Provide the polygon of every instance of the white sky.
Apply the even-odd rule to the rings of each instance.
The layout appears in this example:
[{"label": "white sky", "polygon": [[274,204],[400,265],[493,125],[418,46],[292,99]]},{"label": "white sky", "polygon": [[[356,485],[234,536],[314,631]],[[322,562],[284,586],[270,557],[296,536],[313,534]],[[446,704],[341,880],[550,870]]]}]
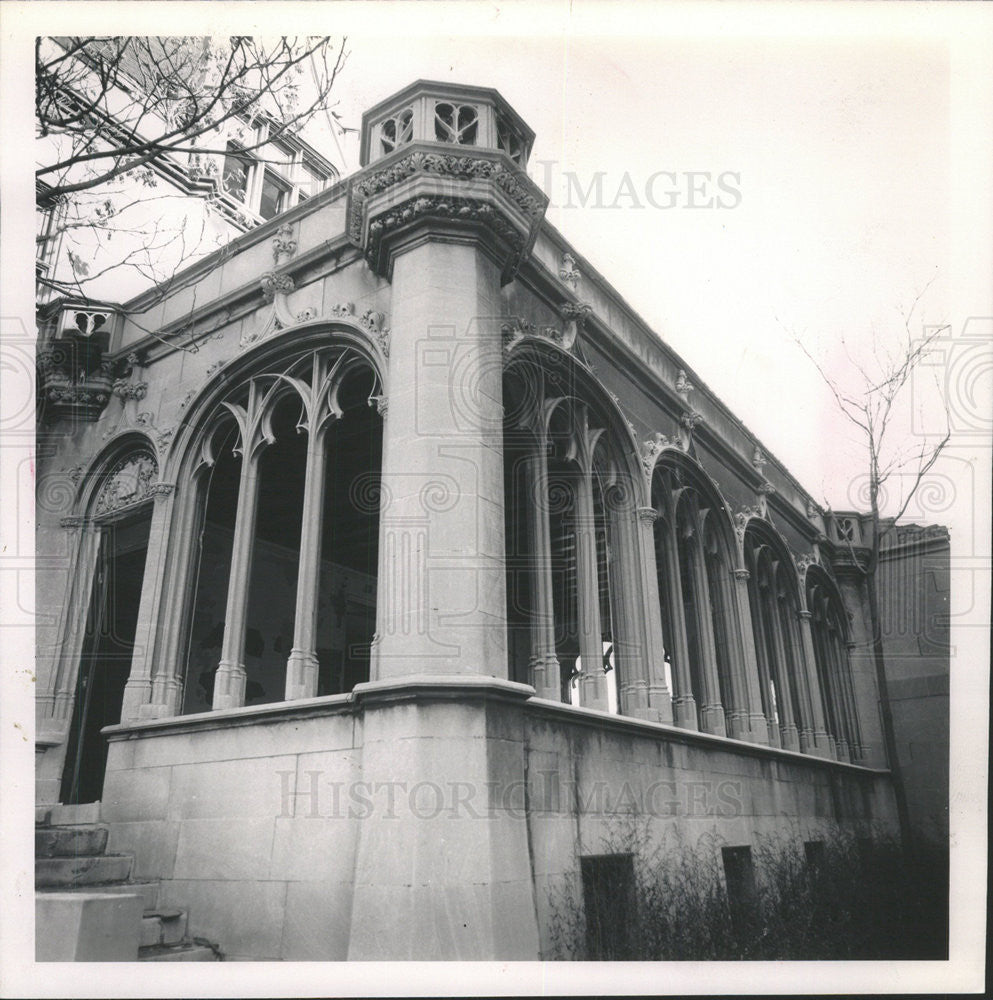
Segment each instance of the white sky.
[{"label": "white sky", "polygon": [[[842,375],[841,335],[864,357],[874,325],[884,343],[903,327],[899,312],[932,280],[921,317],[952,328],[935,376],[952,384],[953,441],[913,517],[952,526],[954,625],[952,803],[957,845],[974,845],[953,864],[953,937],[958,957],[982,954],[990,543],[989,518],[993,238],[993,86],[993,8],[986,4],[484,3],[221,3],[2,4],[5,234],[33,230],[30,158],[15,155],[30,143],[32,33],[349,33],[351,57],[340,82],[338,111],[356,127],[362,110],[420,76],[498,88],[538,134],[531,161],[553,161],[550,220],[818,499],[854,507],[852,481],[862,465],[860,453],[815,373],[781,329],[793,328]],[[640,194],[648,177],[658,170],[740,173],[741,205],[731,210],[634,208],[622,197],[618,209],[565,207],[561,174],[573,170],[585,187],[600,170],[609,203],[627,171]],[[913,980],[897,981],[895,969],[850,971],[857,989],[976,990],[978,981],[940,965],[919,967]],[[6,243],[4,331],[32,313],[32,279],[25,235],[18,252]],[[726,985],[774,992],[803,983],[786,967],[737,969]],[[718,970],[669,970],[663,988],[696,991],[718,988]],[[615,973],[583,969],[579,987],[588,991],[613,989]],[[924,410],[924,428],[936,429],[943,419],[933,391]],[[825,971],[824,988],[845,989],[845,963]],[[627,982],[654,993],[661,985],[655,972]],[[451,981],[454,989],[469,989],[467,973]],[[354,980],[336,971],[336,990]]]}]

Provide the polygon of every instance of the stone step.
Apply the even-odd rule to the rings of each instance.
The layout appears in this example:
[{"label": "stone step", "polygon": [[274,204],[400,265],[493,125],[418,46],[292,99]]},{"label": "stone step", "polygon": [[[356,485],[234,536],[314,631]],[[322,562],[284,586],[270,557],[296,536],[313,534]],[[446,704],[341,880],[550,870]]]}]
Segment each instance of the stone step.
[{"label": "stone step", "polygon": [[125,883],[130,876],[133,862],[131,855],[99,855],[93,856],[41,858],[35,860],[35,888],[73,888],[81,886],[93,887],[105,883]]},{"label": "stone step", "polygon": [[205,961],[222,961],[222,958],[211,946],[194,942],[190,942],[175,946],[157,946],[139,948],[138,961],[182,961],[186,962]]},{"label": "stone step", "polygon": [[159,945],[171,946],[180,944],[185,941],[187,928],[187,915],[184,911],[177,909],[147,910],[143,916],[140,943],[141,947],[153,947]]},{"label": "stone step", "polygon": [[159,887],[159,882],[124,882],[115,884],[101,885],[95,890],[89,890],[85,887],[76,889],[70,888],[40,888],[36,890],[39,895],[59,892],[66,893],[97,891],[102,894],[136,894],[142,897],[143,904],[142,908],[144,912],[153,913],[158,911]]},{"label": "stone step", "polygon": [[59,826],[64,825],[78,825],[98,823],[100,819],[100,802],[77,805],[58,804],[50,807],[50,813],[49,822],[53,825]]},{"label": "stone step", "polygon": [[35,829],[35,857],[39,858],[93,856],[105,854],[109,831],[105,826],[88,825],[86,826],[49,826]]},{"label": "stone step", "polygon": [[90,892],[53,892],[36,894],[35,910],[35,959],[39,962],[95,961],[100,962],[134,961],[138,953],[142,898],[136,894],[111,894],[94,891]]}]

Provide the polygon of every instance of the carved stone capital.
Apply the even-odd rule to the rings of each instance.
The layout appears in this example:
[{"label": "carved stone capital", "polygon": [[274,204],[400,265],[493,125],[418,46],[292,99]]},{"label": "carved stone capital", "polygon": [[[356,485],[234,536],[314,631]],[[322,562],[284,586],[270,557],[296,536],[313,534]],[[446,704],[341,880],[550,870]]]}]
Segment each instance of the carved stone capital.
[{"label": "carved stone capital", "polygon": [[810,621],[812,618],[812,613],[808,610],[797,610],[797,616],[798,620],[803,621]]},{"label": "carved stone capital", "polygon": [[391,273],[393,252],[406,238],[425,229],[457,233],[485,241],[501,262],[504,280],[509,281],[532,248],[549,199],[525,173],[509,164],[501,152],[477,148],[469,155],[455,155],[440,151],[431,143],[411,143],[357,175],[350,185],[347,218],[349,239],[361,249],[374,272],[387,276]]},{"label": "carved stone capital", "polygon": [[637,507],[636,512],[639,520],[651,524],[653,523],[661,516],[659,511],[653,507]]},{"label": "carved stone capital", "polygon": [[751,575],[748,569],[741,568],[737,568],[732,571],[732,576],[737,580],[742,580],[747,581]]},{"label": "carved stone capital", "polygon": [[172,496],[176,488],[176,483],[169,483],[161,482],[153,485],[149,490],[149,494],[155,498]]},{"label": "carved stone capital", "polygon": [[80,515],[69,515],[61,518],[59,523],[62,528],[69,529],[75,529],[84,526],[87,522],[87,517]]}]

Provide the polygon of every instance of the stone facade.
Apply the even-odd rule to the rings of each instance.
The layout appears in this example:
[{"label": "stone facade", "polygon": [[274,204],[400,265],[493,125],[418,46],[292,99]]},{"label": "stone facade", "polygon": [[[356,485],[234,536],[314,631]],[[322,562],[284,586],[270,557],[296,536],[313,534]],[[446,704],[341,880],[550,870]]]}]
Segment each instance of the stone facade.
[{"label": "stone facade", "polygon": [[122,386],[97,413],[69,405],[49,414],[39,481],[38,602],[53,612],[38,631],[38,801],[99,804],[114,850],[134,852],[139,875],[162,882],[166,904],[190,906],[192,927],[236,957],[263,959],[524,959],[550,954],[548,893],[573,884],[582,858],[611,853],[619,817],[641,815],[649,839],[714,833],[736,847],[787,825],[803,838],[892,832],[896,823],[878,715],[863,583],[833,520],[543,218],[546,199],[523,171],[534,135],[494,90],[417,82],[363,116],[363,170],[190,267],[175,294],[134,298],[116,313],[99,362],[115,366]]}]

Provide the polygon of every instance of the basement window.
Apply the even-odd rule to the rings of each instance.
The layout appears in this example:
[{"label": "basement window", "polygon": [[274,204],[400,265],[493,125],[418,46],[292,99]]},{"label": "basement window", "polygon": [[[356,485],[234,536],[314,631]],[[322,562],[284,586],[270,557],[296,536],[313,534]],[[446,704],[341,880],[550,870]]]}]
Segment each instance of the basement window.
[{"label": "basement window", "polygon": [[632,959],[632,932],[631,921],[635,903],[633,855],[629,854],[613,854],[580,858],[586,922],[587,959],[610,961]]},{"label": "basement window", "polygon": [[757,898],[752,854],[749,846],[722,847],[722,857],[726,884],[728,904],[732,926],[737,930],[745,930],[753,924],[757,902]]}]

